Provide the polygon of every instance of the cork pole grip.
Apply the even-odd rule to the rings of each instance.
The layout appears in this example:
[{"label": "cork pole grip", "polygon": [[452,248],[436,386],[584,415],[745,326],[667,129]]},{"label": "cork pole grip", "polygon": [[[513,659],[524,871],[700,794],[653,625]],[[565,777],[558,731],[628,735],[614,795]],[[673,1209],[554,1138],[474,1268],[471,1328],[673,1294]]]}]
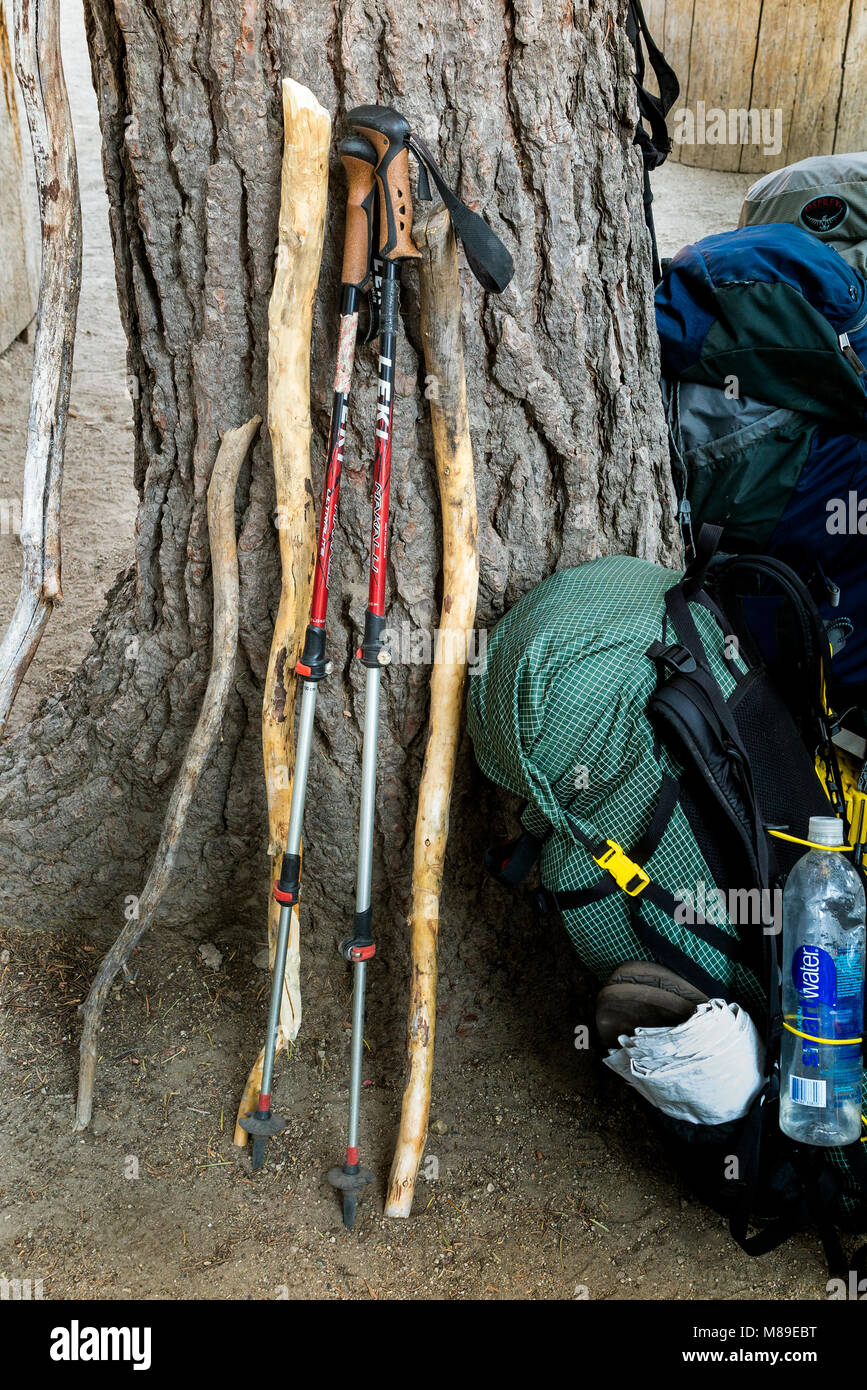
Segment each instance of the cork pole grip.
[{"label": "cork pole grip", "polygon": [[374,185],[374,169],[371,163],[355,155],[342,152],[341,157],[349,185],[346,215],[344,250],[341,279],[343,284],[360,287],[367,277],[370,245],[370,229],[371,195]]},{"label": "cork pole grip", "polygon": [[376,172],[380,202],[380,226],[379,251],[381,258],[387,260],[420,259],[420,254],[411,237],[413,215],[410,184],[408,151],[405,145],[398,146],[384,133],[374,128],[360,125],[356,128],[373,144],[379,157]]}]

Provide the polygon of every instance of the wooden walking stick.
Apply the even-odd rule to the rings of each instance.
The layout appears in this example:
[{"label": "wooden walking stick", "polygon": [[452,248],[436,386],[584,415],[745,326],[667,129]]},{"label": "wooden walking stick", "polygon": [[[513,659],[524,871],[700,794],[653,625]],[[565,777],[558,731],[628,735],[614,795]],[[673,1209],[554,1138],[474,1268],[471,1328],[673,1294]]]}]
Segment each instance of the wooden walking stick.
[{"label": "wooden walking stick", "polygon": [[148,879],[139,899],[137,916],[129,920],[102,962],[82,1009],[83,1021],[75,1128],[84,1129],[90,1124],[100,1026],[107,996],[118,971],[124,968],[135,946],[150,926],[171,878],[190,804],[219,734],[223,712],[234,674],[238,631],[239,593],[234,504],[237,481],[244,458],[262,423],[257,415],[246,424],[224,432],[208,488],[207,504],[214,600],[212,666],[198,721],[191,737],[167,809],[162,834]]},{"label": "wooden walking stick", "polygon": [[59,0],[14,0],[16,68],[31,136],[41,221],[41,272],[24,472],[21,530],[23,565],[20,592],[10,623],[0,645],[0,734],[2,738],[14,700],[38,646],[54,604],[61,600],[60,496],[76,322],[81,279],[82,234],[76,154],[60,50]]},{"label": "wooden walking stick", "polygon": [[420,260],[421,329],[430,396],[436,466],[441,500],[443,539],[443,596],[436,655],[431,680],[429,732],[419,793],[415,832],[411,918],[411,991],[407,1035],[407,1080],[403,1098],[399,1136],[391,1170],[385,1210],[387,1216],[409,1216],[428,1124],[434,1051],[439,911],[448,828],[449,807],[461,721],[462,699],[476,607],[479,573],[476,500],[461,336],[459,275],[456,244],[448,210],[440,207],[417,231]]},{"label": "wooden walking stick", "polygon": [[[268,939],[272,974],[283,974],[275,1046],[269,1060],[297,1036],[301,1020],[299,919],[297,902],[292,907],[287,941],[280,941],[280,903],[274,896],[289,827],[294,756],[295,669],[308,617],[316,548],[316,539],[311,472],[310,357],[314,297],[318,281],[325,227],[331,119],[309,90],[289,78],[283,82],[284,146],[276,275],[269,308],[269,427],[272,441],[282,577],[281,597],[272,641],[263,702],[262,741],[268,808],[272,891],[269,896]],[[257,1109],[268,1049],[263,1047],[248,1077],[238,1111],[234,1135],[235,1145],[246,1146],[248,1134],[239,1122]]]}]

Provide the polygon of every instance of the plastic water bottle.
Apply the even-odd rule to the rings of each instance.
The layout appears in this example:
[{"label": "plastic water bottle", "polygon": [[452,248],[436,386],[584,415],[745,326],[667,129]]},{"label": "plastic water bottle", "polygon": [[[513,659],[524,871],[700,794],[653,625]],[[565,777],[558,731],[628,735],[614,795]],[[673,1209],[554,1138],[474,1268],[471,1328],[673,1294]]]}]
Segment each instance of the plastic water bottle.
[{"label": "plastic water bottle", "polygon": [[[825,1146],[845,1145],[857,1141],[861,1132],[862,1049],[859,1041],[863,1027],[865,963],[865,894],[859,875],[840,853],[817,848],[804,855],[790,872],[783,895],[783,1013],[787,1026],[782,1033],[780,1123],[783,1132],[801,1143]],[[831,847],[843,844],[843,823],[834,817],[812,817],[807,838],[815,844]]]}]

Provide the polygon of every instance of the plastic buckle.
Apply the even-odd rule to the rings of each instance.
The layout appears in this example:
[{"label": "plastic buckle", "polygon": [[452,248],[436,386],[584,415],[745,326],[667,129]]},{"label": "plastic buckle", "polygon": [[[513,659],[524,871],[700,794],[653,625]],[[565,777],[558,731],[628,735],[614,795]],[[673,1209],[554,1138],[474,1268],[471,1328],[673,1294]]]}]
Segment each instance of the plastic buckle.
[{"label": "plastic buckle", "polygon": [[690,652],[680,644],[670,644],[654,652],[653,659],[669,667],[677,674],[688,674],[697,671],[697,662]]},{"label": "plastic buckle", "polygon": [[628,858],[621,846],[612,840],[607,840],[609,848],[599,857],[593,856],[596,862],[612,876],[620,889],[632,897],[638,896],[650,883],[650,877],[643,868]]}]

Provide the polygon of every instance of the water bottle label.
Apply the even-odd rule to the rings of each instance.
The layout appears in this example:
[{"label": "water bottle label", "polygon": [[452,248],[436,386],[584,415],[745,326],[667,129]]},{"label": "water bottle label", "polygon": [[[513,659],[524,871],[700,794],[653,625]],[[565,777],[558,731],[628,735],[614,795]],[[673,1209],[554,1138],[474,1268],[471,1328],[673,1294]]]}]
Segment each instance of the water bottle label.
[{"label": "water bottle label", "polygon": [[793,1074],[790,1078],[790,1095],[793,1103],[813,1108],[819,1108],[824,1109],[826,1106],[827,1082],[823,1079],[804,1078]]},{"label": "water bottle label", "polygon": [[835,1009],[837,1000],[837,973],[834,960],[823,948],[804,945],[795,950],[792,963],[792,978],[802,1006],[825,1006]]}]

